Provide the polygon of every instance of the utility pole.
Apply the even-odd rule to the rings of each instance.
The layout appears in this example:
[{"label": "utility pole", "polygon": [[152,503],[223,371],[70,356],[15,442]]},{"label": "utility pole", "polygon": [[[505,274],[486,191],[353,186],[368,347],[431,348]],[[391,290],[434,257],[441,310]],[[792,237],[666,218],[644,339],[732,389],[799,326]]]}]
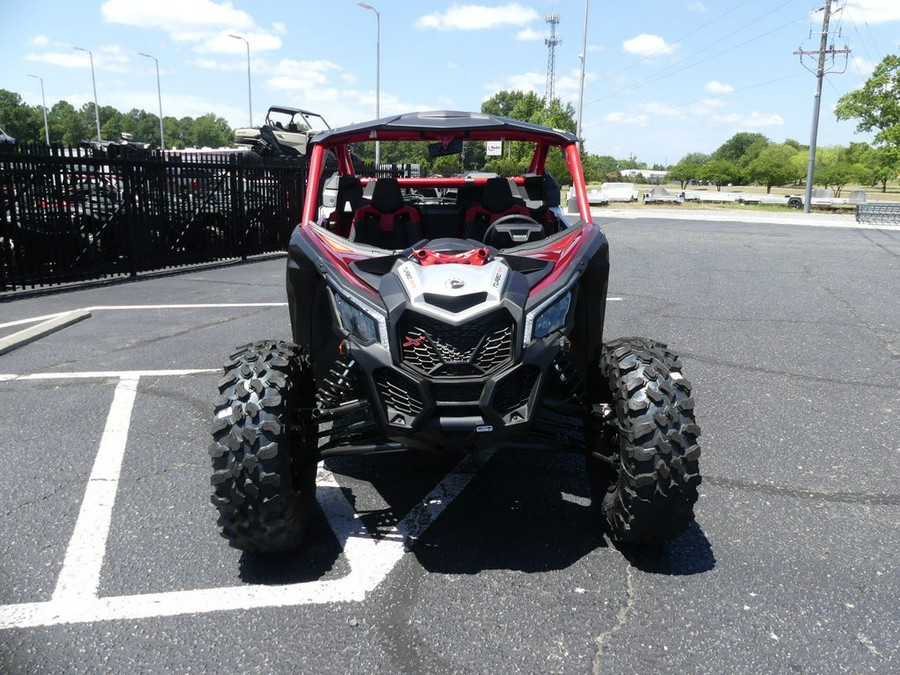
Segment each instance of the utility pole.
[{"label": "utility pole", "polygon": [[830,55],[833,63],[835,54],[849,54],[850,48],[837,49],[828,46],[830,20],[832,0],[826,0],[825,4],[820,46],[818,50],[798,50],[793,53],[800,55],[802,64],[803,57],[809,55],[816,55],[818,58],[816,71],[817,83],[815,97],[810,142],[809,156],[804,204],[804,212],[809,213],[811,209],[812,187],[814,178],[817,137],[823,78],[826,73],[826,58]]}]

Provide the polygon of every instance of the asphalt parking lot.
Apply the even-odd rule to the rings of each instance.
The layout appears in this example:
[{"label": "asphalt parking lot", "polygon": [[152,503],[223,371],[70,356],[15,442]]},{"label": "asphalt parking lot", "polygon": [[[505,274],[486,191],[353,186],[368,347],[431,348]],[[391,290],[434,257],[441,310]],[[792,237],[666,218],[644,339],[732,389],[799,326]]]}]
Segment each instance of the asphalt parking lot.
[{"label": "asphalt parking lot", "polygon": [[289,338],[282,258],[0,302],[0,339],[73,311],[74,323],[0,355],[0,406],[6,459],[0,478],[0,510],[6,516],[0,552],[0,672],[9,673],[331,673],[364,672],[405,673],[892,673],[900,670],[900,574],[895,563],[900,552],[900,304],[900,228],[858,228],[850,219],[792,216],[750,222],[723,221],[721,215],[641,213],[597,211],[610,239],[612,268],[606,336],[643,335],[663,340],[682,355],[685,374],[694,384],[704,477],[695,527],[660,551],[618,550],[603,537],[587,506],[588,488],[579,457],[489,451],[455,463],[404,456],[327,461],[318,472],[320,511],[301,551],[265,561],[241,555],[218,536],[209,495],[208,428],[222,361],[234,347],[258,338]]}]

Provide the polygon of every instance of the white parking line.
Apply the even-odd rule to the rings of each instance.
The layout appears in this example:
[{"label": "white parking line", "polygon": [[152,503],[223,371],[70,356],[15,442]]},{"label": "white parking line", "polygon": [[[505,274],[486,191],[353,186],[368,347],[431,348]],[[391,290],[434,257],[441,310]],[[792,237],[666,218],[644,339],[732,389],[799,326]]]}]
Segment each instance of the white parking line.
[{"label": "white parking line", "polygon": [[180,309],[215,309],[238,308],[267,307],[286,307],[288,302],[272,302],[270,303],[210,303],[159,305],[119,305],[95,306],[87,308],[90,311],[129,310],[145,310],[150,309],[157,310]]},{"label": "white parking line", "polygon": [[50,601],[0,606],[0,630],[4,629],[193,614],[254,608],[361,601],[387,576],[404,554],[405,548],[419,537],[467,485],[480,468],[491,458],[493,451],[467,456],[414,508],[380,541],[374,539],[362,523],[331,473],[320,467],[317,481],[317,499],[343,551],[351,572],[341,579],[274,586],[246,584],[241,586],[110,597],[98,597],[99,582],[132,412],[141,378],[216,372],[208,370],[148,371],[33,374],[0,379],[26,380],[117,377],[117,385],[93,468],[53,596]]},{"label": "white parking line", "polygon": [[119,378],[84,497],[53,596],[53,603],[78,603],[96,597],[120,474],[139,377],[134,376]]},{"label": "white parking line", "polygon": [[[114,305],[94,306],[82,308],[73,311],[85,312],[125,310],[157,310],[180,309],[218,309],[264,307],[287,307],[287,302],[273,302],[271,303],[214,303],[157,305]],[[55,319],[69,312],[58,312],[58,313],[0,323],[0,329]]]},{"label": "white parking line", "polygon": [[60,316],[66,312],[58,312],[58,313],[16,320],[4,323],[0,323],[0,329],[22,325],[41,322],[58,318]]}]

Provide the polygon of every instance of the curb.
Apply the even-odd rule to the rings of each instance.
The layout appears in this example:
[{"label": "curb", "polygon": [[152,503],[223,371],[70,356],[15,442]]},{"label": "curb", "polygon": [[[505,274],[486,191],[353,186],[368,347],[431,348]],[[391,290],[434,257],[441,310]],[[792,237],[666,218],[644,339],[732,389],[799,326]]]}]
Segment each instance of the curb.
[{"label": "curb", "polygon": [[[815,213],[807,214],[773,213],[769,214],[745,212],[729,210],[705,210],[648,208],[636,209],[621,209],[602,207],[592,207],[591,212],[594,220],[602,225],[611,220],[639,220],[643,219],[713,221],[752,224],[799,225],[811,227],[838,228],[848,228],[866,230],[900,231],[900,225],[886,224],[858,223],[852,214],[827,214]],[[577,213],[566,212],[567,216],[577,217]]]},{"label": "curb", "polygon": [[62,313],[53,318],[36,325],[0,339],[0,356],[48,335],[88,318],[92,316],[91,312],[85,309],[79,309]]}]

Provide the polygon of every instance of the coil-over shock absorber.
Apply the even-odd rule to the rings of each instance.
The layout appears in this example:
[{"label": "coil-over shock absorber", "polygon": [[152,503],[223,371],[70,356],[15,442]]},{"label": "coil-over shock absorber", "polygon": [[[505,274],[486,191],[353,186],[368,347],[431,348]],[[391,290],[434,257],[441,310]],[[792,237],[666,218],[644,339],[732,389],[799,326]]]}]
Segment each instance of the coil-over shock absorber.
[{"label": "coil-over shock absorber", "polygon": [[341,357],[335,361],[329,370],[328,375],[323,378],[322,383],[316,394],[317,407],[324,410],[336,407],[342,403],[355,397],[354,390],[357,379],[355,371],[355,360],[348,357]]},{"label": "coil-over shock absorber", "polygon": [[551,369],[556,376],[560,386],[561,399],[576,405],[583,405],[587,398],[587,391],[584,379],[577,370],[567,351],[560,351],[552,362]]}]

